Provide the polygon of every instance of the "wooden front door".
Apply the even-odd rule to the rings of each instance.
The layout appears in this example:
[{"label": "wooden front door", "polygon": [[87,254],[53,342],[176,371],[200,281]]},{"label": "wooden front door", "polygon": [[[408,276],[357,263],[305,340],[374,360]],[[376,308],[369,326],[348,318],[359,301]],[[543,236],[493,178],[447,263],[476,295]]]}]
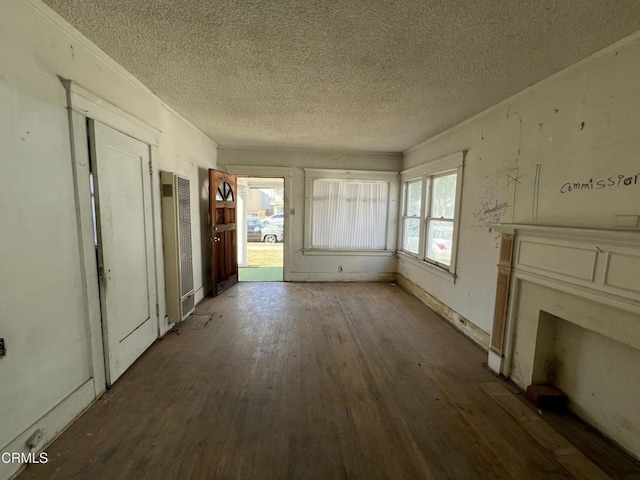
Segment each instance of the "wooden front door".
[{"label": "wooden front door", "polygon": [[237,283],[238,274],[237,255],[236,201],[237,197],[237,181],[235,176],[217,170],[209,169],[210,193],[211,242],[212,248],[211,262],[212,282],[212,290],[214,297]]}]

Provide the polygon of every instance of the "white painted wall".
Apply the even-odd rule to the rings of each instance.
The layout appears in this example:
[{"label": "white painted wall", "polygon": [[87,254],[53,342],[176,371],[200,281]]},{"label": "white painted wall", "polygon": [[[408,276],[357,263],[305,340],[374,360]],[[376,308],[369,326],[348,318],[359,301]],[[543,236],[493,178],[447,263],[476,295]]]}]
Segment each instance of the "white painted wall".
[{"label": "white painted wall", "polygon": [[[396,154],[371,154],[285,150],[226,148],[220,147],[218,161],[222,169],[237,166],[290,167],[292,172],[291,189],[287,192],[290,202],[290,209],[295,210],[295,214],[290,214],[286,217],[287,227],[287,237],[285,248],[289,249],[289,261],[285,268],[285,278],[294,281],[344,281],[391,280],[396,270],[396,260],[395,256],[315,255],[304,255],[303,250],[304,237],[305,185],[304,168],[342,169],[386,171],[399,171],[401,163],[401,156]],[[344,268],[342,272],[337,272],[340,265]]]},{"label": "white painted wall", "polygon": [[[397,264],[400,273],[487,332],[491,331],[498,260],[498,234],[490,230],[489,224],[499,222],[511,222],[601,228],[614,228],[619,214],[640,215],[640,147],[640,42],[636,33],[635,39],[630,38],[534,86],[511,99],[405,152],[403,169],[429,162],[456,151],[467,149],[464,175],[456,284],[452,284],[402,259]],[[564,183],[589,183],[593,179],[593,189],[560,193]],[[606,186],[610,176],[616,183],[619,175],[633,178],[634,185],[597,187],[601,178]],[[535,178],[539,169],[539,183]]]},{"label": "white painted wall", "polygon": [[[45,443],[93,399],[94,389],[77,390],[91,379],[89,334],[83,288],[65,91],[57,76],[70,79],[161,131],[157,158],[160,169],[180,172],[192,178],[193,212],[193,239],[201,238],[207,219],[207,191],[206,170],[216,165],[216,146],[199,131],[160,102],[154,95],[38,1],[14,0],[0,3],[0,163],[2,170],[0,177],[0,335],[6,341],[7,355],[0,360],[0,450],[24,449],[24,437],[39,425],[46,428]],[[194,246],[195,284],[201,298],[209,277],[206,255],[209,245],[204,239],[200,248]],[[18,466],[0,464],[0,478],[8,477]],[[164,293],[160,284],[161,315],[164,319]],[[160,222],[160,212],[155,211],[155,221]],[[158,270],[162,276],[161,257]]]},{"label": "white painted wall", "polygon": [[[208,243],[206,231],[207,168],[216,166],[216,147],[210,140],[160,101],[38,0],[11,0],[0,3],[0,216],[3,225],[0,234],[0,336],[6,340],[7,354],[0,362],[0,449],[23,448],[23,440],[38,426],[45,426],[47,441],[94,398],[85,387],[93,375],[83,294],[65,94],[57,76],[68,78],[160,130],[159,167],[192,178],[193,206],[193,238],[202,238],[201,250],[194,250],[194,278],[200,299],[208,283]],[[497,261],[496,234],[488,231],[488,224],[497,221],[600,227],[613,227],[616,214],[640,214],[639,185],[560,193],[564,182],[583,182],[639,173],[640,121],[640,43],[636,40],[565,73],[407,152],[402,165],[398,155],[266,150],[221,149],[220,165],[292,166],[291,205],[289,248],[290,252],[289,277],[294,280],[382,279],[397,270],[394,257],[303,256],[304,167],[399,171],[468,148],[464,181],[457,283],[453,285],[401,260],[397,268],[402,274],[487,331],[491,329]],[[12,466],[0,465],[0,478],[9,476]],[[539,183],[535,183],[536,165],[540,165]],[[337,266],[342,264],[344,272],[339,276]]]}]

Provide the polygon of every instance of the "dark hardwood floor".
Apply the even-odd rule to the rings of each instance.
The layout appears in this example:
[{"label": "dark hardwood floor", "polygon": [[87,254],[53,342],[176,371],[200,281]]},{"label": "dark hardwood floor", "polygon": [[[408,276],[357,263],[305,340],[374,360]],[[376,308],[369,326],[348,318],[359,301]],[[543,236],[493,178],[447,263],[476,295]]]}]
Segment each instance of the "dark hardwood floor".
[{"label": "dark hardwood floor", "polygon": [[598,466],[542,421],[536,422],[537,413],[520,402],[506,384],[481,367],[487,355],[405,291],[387,284],[327,284],[242,283],[214,299],[204,300],[193,316],[150,348],[114,386],[46,450],[51,462],[26,468],[20,479],[218,479],[535,479],[608,478],[616,474],[606,465]]}]

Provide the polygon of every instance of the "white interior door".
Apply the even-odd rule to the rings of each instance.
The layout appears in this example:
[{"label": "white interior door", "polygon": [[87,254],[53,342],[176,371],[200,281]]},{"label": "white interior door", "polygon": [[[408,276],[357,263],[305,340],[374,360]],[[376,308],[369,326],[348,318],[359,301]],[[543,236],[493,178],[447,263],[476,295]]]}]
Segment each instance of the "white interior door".
[{"label": "white interior door", "polygon": [[96,121],[91,121],[89,126],[92,155],[92,167],[95,183],[97,228],[98,232],[98,264],[100,275],[100,288],[103,336],[106,360],[107,384],[111,384],[157,339],[157,321],[155,311],[155,268],[153,258],[152,214],[149,146]]}]

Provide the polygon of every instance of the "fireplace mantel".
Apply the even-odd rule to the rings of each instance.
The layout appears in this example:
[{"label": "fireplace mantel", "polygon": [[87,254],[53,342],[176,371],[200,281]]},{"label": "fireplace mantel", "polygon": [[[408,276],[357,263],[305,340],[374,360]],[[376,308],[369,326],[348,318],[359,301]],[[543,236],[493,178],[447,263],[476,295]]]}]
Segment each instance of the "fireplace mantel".
[{"label": "fireplace mantel", "polygon": [[[629,385],[629,378],[624,378],[625,372],[635,372],[640,354],[640,231],[610,230],[515,224],[502,224],[493,226],[502,235],[495,314],[488,363],[491,369],[510,378],[522,388],[540,381],[538,352],[554,345],[561,349],[583,337],[589,339],[580,362],[568,357],[564,365],[572,365],[583,386],[597,377],[599,382],[594,393],[577,388],[574,393],[575,407],[586,419],[638,456],[640,443],[628,439],[640,432],[634,430],[629,438],[618,433],[626,430],[612,420],[624,406],[615,404],[621,395],[608,395],[602,392],[623,392]],[[541,326],[551,317],[564,321],[550,337]],[[587,370],[594,365],[614,365],[609,373]],[[626,412],[628,423],[635,425],[638,420],[634,408]],[[638,395],[637,387],[627,394],[628,400]],[[554,341],[557,331],[569,336]],[[594,394],[598,405],[590,403]]]},{"label": "fireplace mantel", "polygon": [[640,230],[622,229],[597,229],[589,228],[526,224],[513,224],[503,223],[492,225],[492,229],[500,233],[507,234],[525,234],[529,233],[578,239],[593,239],[601,241],[606,241],[608,240],[616,242],[620,241],[634,243],[640,246]]},{"label": "fireplace mantel", "polygon": [[591,229],[518,224],[500,224],[493,226],[495,230],[503,234],[513,235],[515,240],[512,263],[513,273],[526,274],[551,281],[558,285],[572,286],[578,296],[588,295],[592,299],[594,294],[601,296],[604,302],[615,302],[615,306],[640,313],[640,231]]},{"label": "fireplace mantel", "polygon": [[[511,265],[510,286],[508,292],[506,321],[503,326],[504,347],[498,352],[494,350],[489,352],[489,366],[496,372],[508,375],[508,361],[511,354],[511,338],[514,327],[514,312],[517,308],[517,298],[518,282],[525,280],[634,313],[640,314],[640,231],[595,229],[519,224],[497,224],[493,228],[513,241],[513,255],[509,256]],[[615,339],[640,349],[640,324],[630,330],[609,332]]]}]

